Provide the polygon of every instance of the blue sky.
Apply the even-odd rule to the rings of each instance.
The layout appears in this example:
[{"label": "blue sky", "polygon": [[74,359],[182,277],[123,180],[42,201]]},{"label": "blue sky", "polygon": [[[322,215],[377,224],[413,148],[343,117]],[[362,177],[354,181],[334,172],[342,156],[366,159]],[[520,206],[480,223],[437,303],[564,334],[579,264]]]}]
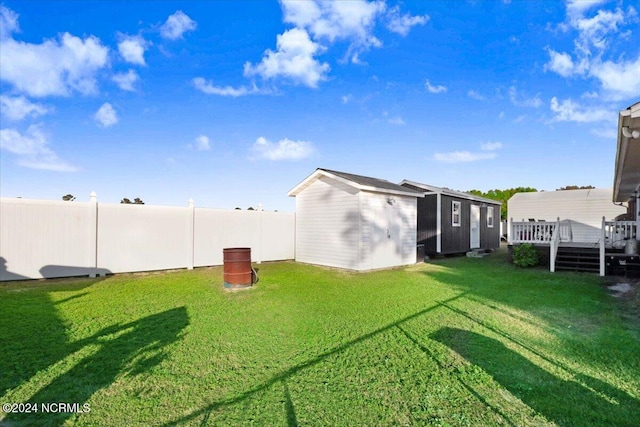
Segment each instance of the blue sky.
[{"label": "blue sky", "polygon": [[0,178],[1,196],[58,200],[69,192],[84,202],[94,190],[100,203],[140,197],[148,204],[185,206],[191,197],[201,207],[228,208],[263,205],[266,210],[293,211],[296,204],[285,193],[319,167],[399,181],[406,179],[462,190],[529,186],[548,191],[567,185],[612,186],[618,111],[640,100],[640,19],[636,1],[404,1],[280,2],[223,0],[210,2],[134,1],[5,1],[0,8]]}]

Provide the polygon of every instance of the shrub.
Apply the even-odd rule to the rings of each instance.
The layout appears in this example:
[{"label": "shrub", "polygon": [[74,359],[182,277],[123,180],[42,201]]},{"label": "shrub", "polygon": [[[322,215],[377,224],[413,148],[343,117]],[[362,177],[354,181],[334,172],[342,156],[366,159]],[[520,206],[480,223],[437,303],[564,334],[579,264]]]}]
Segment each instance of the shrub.
[{"label": "shrub", "polygon": [[521,244],[513,248],[513,263],[520,267],[531,267],[535,266],[539,264],[540,255],[537,249],[533,245],[529,244]]}]

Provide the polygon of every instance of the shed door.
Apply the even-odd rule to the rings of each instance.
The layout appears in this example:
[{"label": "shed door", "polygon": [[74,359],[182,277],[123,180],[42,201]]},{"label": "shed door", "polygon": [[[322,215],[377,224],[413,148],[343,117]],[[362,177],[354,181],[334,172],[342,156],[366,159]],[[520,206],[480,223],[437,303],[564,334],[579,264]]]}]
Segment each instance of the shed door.
[{"label": "shed door", "polygon": [[480,248],[480,206],[476,205],[470,205],[470,249]]},{"label": "shed door", "polygon": [[400,265],[401,264],[398,260],[398,250],[400,243],[400,228],[396,210],[395,201],[388,202],[377,200],[376,207],[373,211],[374,215],[373,219],[375,224],[372,231],[374,235],[372,241],[373,245],[372,250],[372,268],[382,268]]}]

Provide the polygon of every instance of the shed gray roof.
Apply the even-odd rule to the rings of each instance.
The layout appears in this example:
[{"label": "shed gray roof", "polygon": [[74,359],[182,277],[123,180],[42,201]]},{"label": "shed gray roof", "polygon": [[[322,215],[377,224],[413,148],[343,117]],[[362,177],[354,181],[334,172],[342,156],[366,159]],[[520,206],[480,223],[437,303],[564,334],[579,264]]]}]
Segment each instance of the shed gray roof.
[{"label": "shed gray roof", "polygon": [[390,182],[386,180],[327,169],[321,168],[317,168],[312,174],[291,190],[288,194],[290,196],[295,196],[321,175],[332,177],[335,179],[341,180],[352,186],[361,190],[383,193],[403,195],[418,197],[423,197],[425,193]]},{"label": "shed gray roof", "polygon": [[479,196],[469,193],[457,191],[442,187],[438,187],[408,180],[402,180],[401,185],[408,187],[406,188],[422,189],[425,194],[433,193],[436,194],[442,194],[454,197],[466,199],[495,205],[499,205],[503,204],[499,201]]},{"label": "shed gray roof", "polygon": [[414,192],[418,194],[423,193],[399,185],[386,180],[370,177],[353,174],[331,170],[322,168],[317,168],[335,175],[359,184],[363,186],[372,187],[380,189],[391,190],[406,192],[409,190],[409,192]]}]

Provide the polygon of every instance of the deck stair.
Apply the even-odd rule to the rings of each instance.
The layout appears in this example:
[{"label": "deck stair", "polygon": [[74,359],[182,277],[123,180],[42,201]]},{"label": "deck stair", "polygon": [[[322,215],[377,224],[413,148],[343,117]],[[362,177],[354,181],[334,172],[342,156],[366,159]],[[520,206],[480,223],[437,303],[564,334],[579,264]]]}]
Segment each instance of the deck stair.
[{"label": "deck stair", "polygon": [[571,271],[593,272],[598,273],[600,268],[599,252],[598,248],[559,246],[555,266],[556,270]]}]

